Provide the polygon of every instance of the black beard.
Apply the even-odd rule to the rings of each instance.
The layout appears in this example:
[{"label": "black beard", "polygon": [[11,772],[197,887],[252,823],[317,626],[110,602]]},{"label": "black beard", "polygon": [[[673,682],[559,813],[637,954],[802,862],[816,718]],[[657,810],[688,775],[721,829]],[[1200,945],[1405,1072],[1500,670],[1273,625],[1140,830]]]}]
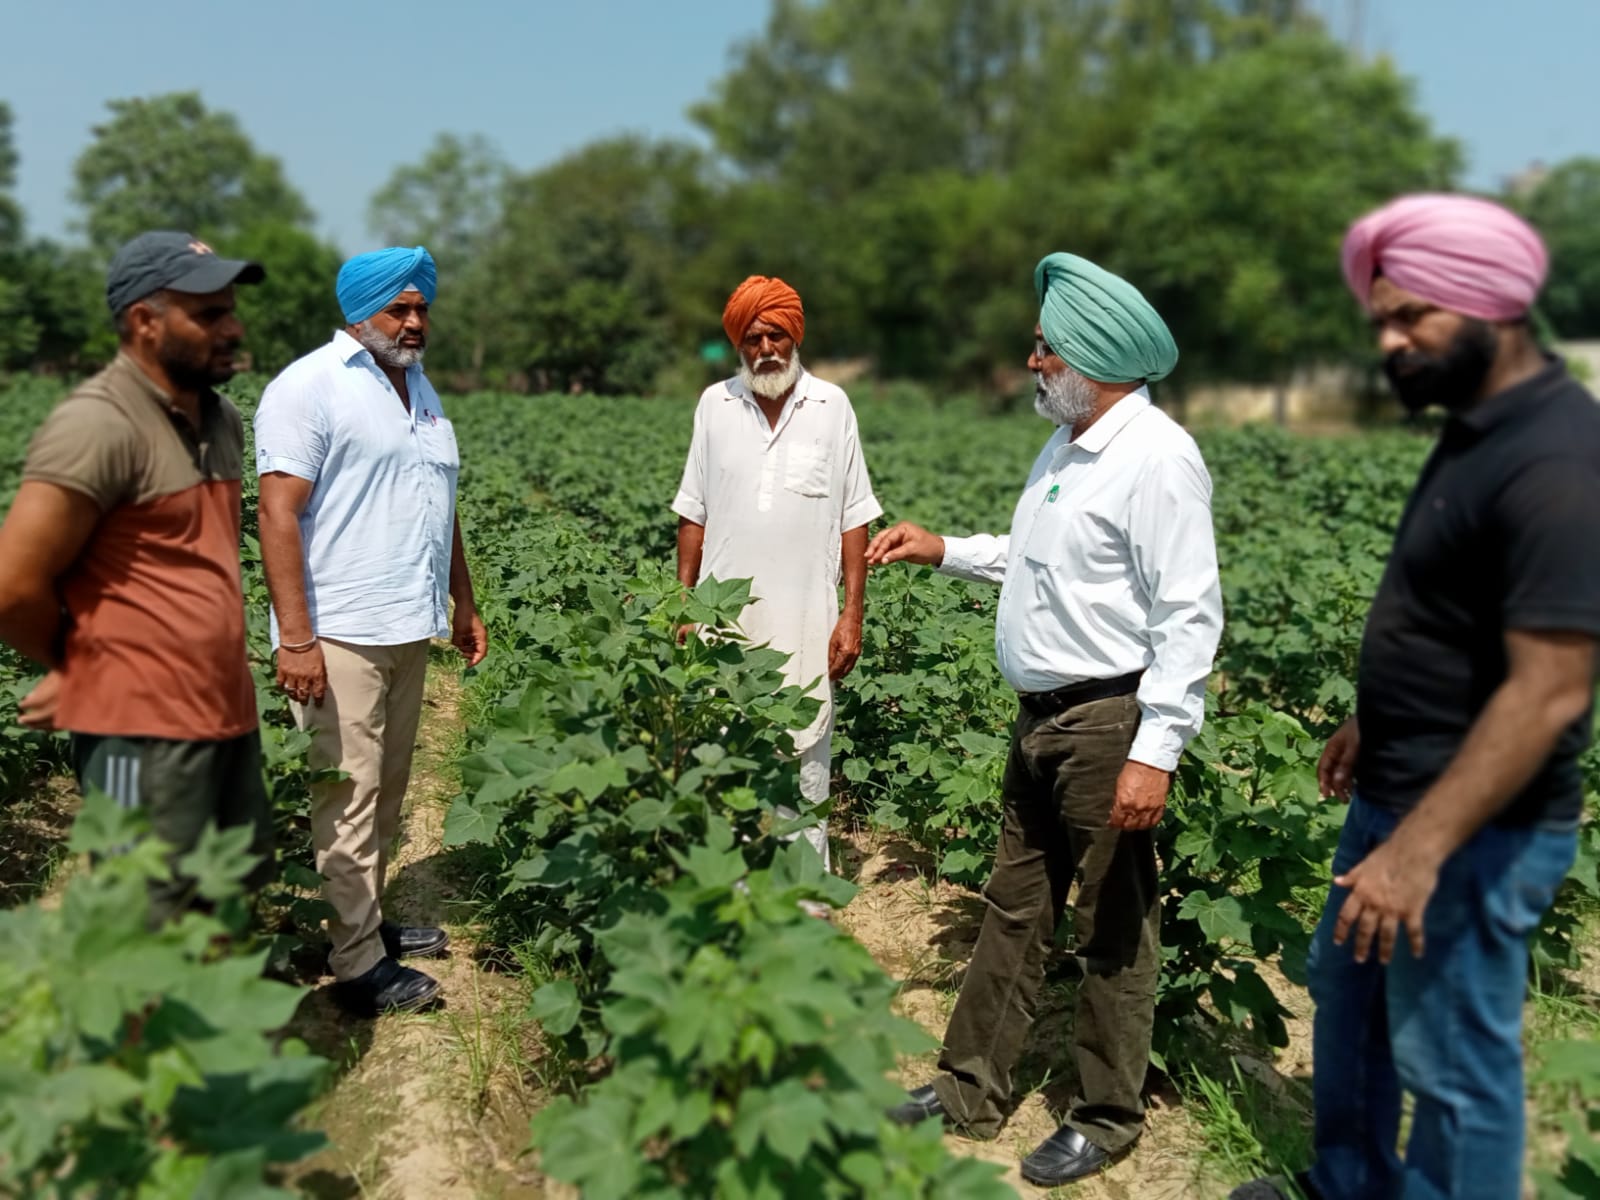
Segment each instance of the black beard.
[{"label": "black beard", "polygon": [[1384,360],[1384,372],[1401,403],[1413,415],[1437,404],[1457,414],[1475,403],[1497,353],[1497,339],[1493,327],[1484,321],[1472,320],[1466,323],[1447,349],[1439,355],[1396,351]]},{"label": "black beard", "polygon": [[236,372],[232,367],[218,368],[212,365],[208,348],[201,356],[186,355],[175,346],[168,344],[163,346],[158,357],[169,380],[173,385],[185,391],[202,391],[228,382]]}]

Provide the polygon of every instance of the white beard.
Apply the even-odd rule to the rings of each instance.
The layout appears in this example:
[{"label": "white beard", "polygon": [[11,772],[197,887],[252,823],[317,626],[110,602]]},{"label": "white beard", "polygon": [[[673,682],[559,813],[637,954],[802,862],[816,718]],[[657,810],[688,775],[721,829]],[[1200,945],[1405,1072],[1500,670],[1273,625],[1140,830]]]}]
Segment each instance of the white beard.
[{"label": "white beard", "polygon": [[774,355],[758,358],[753,365],[745,362],[741,356],[739,378],[752,394],[762,399],[775,400],[782,396],[796,385],[802,370],[799,354],[797,350],[791,354],[788,365],[778,372],[757,373],[753,368],[769,361],[781,361]]},{"label": "white beard", "polygon": [[1092,414],[1098,397],[1098,392],[1093,382],[1069,366],[1051,376],[1036,372],[1036,390],[1034,405],[1037,414],[1058,426],[1072,427]]},{"label": "white beard", "polygon": [[357,339],[373,356],[380,365],[396,369],[406,369],[422,361],[426,347],[402,348],[395,339],[390,338],[368,322],[360,322],[355,326]]}]

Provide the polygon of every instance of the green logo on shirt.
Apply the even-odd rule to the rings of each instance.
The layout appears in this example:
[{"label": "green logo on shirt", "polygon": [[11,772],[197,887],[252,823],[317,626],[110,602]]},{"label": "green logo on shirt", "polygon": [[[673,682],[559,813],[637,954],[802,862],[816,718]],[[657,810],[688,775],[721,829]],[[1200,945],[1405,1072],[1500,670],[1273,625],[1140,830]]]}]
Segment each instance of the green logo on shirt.
[{"label": "green logo on shirt", "polygon": [[1058,497],[1059,491],[1059,485],[1053,485],[1048,492],[1046,498],[1046,503],[1055,503]]}]

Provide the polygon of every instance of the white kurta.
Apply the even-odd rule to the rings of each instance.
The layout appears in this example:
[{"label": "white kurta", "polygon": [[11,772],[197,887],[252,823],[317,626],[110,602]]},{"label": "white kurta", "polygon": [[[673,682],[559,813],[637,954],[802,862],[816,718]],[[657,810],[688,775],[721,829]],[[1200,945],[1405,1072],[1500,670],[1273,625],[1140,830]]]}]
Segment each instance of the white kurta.
[{"label": "white kurta", "polygon": [[706,527],[699,579],[751,578],[754,602],[744,613],[740,628],[755,644],[765,643],[790,655],[785,678],[794,685],[810,688],[824,706],[814,724],[795,736],[799,750],[814,745],[831,733],[832,701],[828,673],[828,646],[838,618],[842,533],[882,516],[862,455],[856,418],[843,390],[804,372],[773,427],[738,378],[715,384],[702,394],[695,414],[692,439],[680,488],[671,508],[677,515]]}]

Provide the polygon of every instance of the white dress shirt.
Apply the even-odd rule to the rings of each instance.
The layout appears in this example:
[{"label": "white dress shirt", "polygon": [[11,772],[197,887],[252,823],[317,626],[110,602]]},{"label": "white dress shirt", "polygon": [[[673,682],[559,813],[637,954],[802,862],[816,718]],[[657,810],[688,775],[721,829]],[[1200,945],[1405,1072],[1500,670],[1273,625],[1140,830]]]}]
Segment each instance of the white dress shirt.
[{"label": "white dress shirt", "polygon": [[996,652],[1003,677],[1020,693],[1048,692],[1076,683],[1144,671],[1137,695],[1142,720],[1128,757],[1169,772],[1203,723],[1205,692],[1223,622],[1212,522],[1210,478],[1194,439],[1152,404],[1143,387],[1106,411],[1076,442],[1069,428],[1059,428],[1038,456],[1016,508],[1009,536],[946,537],[941,572],[963,578],[1002,582],[996,629]]},{"label": "white dress shirt", "polygon": [[[258,475],[281,471],[314,484],[299,523],[304,546],[306,595],[314,634],[359,645],[398,645],[450,634],[447,602],[459,460],[454,430],[420,364],[408,369],[409,413],[370,353],[342,329],[329,343],[291,364],[265,389],[254,419]],[[274,610],[271,633],[275,647],[280,639]]]},{"label": "white dress shirt", "polygon": [[813,694],[824,704],[814,724],[795,738],[802,751],[831,732],[831,689],[828,679],[828,646],[838,619],[842,532],[864,525],[883,513],[872,491],[861,449],[856,419],[846,393],[804,371],[774,426],[737,377],[705,389],[695,413],[693,433],[682,481],[671,511],[706,528],[699,578],[751,578],[754,602],[741,616],[741,629],[755,644],[765,643],[790,655],[785,674],[790,684],[806,687],[821,679]]}]

